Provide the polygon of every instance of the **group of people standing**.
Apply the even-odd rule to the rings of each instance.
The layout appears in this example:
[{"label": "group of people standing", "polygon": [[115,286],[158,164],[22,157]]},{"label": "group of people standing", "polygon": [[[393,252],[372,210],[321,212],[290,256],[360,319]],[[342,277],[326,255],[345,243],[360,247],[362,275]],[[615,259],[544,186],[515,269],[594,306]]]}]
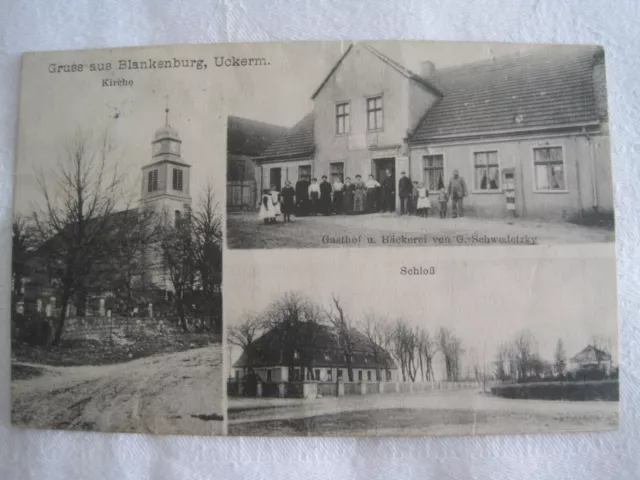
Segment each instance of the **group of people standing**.
[{"label": "group of people standing", "polygon": [[[367,180],[363,181],[361,175],[356,175],[354,182],[348,176],[344,182],[338,176],[332,184],[327,180],[327,176],[323,175],[319,183],[316,178],[299,180],[294,188],[288,180],[279,192],[274,184],[263,192],[260,204],[260,217],[265,224],[274,223],[279,215],[283,215],[284,223],[291,222],[291,214],[299,216],[333,215],[346,215],[395,211],[396,185],[391,171],[387,170],[382,183],[375,180],[373,175],[369,175]],[[417,181],[412,182],[403,171],[398,182],[398,196],[400,200],[400,214],[415,214],[422,217],[428,217],[431,209],[431,202],[428,189]],[[438,193],[438,201],[441,218],[446,218],[448,199],[452,199],[453,217],[463,216],[463,199],[467,194],[466,184],[455,170],[447,191],[443,187]]]}]

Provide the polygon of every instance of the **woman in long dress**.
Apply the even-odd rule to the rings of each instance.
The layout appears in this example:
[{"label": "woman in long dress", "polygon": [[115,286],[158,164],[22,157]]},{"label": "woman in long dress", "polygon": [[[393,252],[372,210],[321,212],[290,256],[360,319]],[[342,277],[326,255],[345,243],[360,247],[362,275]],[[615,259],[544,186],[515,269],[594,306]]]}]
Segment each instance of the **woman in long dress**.
[{"label": "woman in long dress", "polygon": [[381,186],[380,183],[375,180],[373,175],[369,175],[368,179],[365,183],[366,190],[365,203],[365,209],[367,213],[374,213],[378,210],[377,206],[379,194],[379,190]]},{"label": "woman in long dress", "polygon": [[356,175],[356,180],[354,184],[354,194],[353,211],[355,214],[359,214],[364,213],[365,209],[365,194],[366,188],[362,180],[360,175]]},{"label": "woman in long dress", "polygon": [[347,176],[344,186],[343,204],[344,214],[352,214],[354,205],[354,195],[355,187],[353,183],[351,182],[351,178]]}]

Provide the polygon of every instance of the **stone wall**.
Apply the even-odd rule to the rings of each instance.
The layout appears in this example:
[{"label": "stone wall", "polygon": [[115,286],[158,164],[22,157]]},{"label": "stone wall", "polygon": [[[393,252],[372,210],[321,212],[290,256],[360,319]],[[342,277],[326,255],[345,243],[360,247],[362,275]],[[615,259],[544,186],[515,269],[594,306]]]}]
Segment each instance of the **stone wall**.
[{"label": "stone wall", "polygon": [[144,317],[100,316],[89,316],[85,317],[70,317],[65,320],[64,335],[64,339],[97,340],[103,340],[150,335],[167,333],[176,329],[176,324],[164,318]]}]

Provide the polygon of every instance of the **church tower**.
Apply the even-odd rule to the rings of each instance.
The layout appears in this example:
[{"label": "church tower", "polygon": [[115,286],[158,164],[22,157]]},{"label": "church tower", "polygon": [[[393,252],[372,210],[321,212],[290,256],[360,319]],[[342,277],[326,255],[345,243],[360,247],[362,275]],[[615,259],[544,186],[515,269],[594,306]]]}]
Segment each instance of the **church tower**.
[{"label": "church tower", "polygon": [[168,107],[165,111],[165,125],[156,131],[151,143],[152,149],[152,157],[150,163],[142,167],[142,181],[141,204],[154,206],[158,211],[167,214],[169,219],[174,222],[184,216],[190,207],[192,200],[190,194],[190,166],[181,158],[181,141],[177,132],[169,123],[169,111]]}]

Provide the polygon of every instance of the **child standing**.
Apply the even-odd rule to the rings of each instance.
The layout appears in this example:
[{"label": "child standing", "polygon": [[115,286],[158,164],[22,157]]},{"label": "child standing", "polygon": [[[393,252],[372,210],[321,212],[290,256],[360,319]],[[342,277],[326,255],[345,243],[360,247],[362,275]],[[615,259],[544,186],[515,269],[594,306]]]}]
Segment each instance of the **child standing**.
[{"label": "child standing", "polygon": [[260,207],[259,218],[263,219],[265,225],[271,223],[275,223],[275,211],[273,207],[272,197],[269,190],[265,189],[263,192],[260,203]]},{"label": "child standing", "polygon": [[274,212],[274,223],[278,222],[277,221],[277,216],[281,215],[280,194],[275,185],[271,186],[270,194],[272,201]]},{"label": "child standing", "polygon": [[430,207],[431,207],[428,189],[424,186],[420,184],[417,188],[417,210],[419,215],[423,218],[427,218],[429,214]]},{"label": "child standing", "polygon": [[294,211],[295,207],[295,203],[294,199],[295,195],[295,189],[291,186],[291,182],[287,180],[285,183],[285,186],[280,193],[281,197],[281,209],[285,223],[291,222],[291,215]]},{"label": "child standing", "polygon": [[447,214],[448,195],[447,194],[445,190],[445,188],[441,188],[441,189],[438,195],[438,200],[440,207],[440,218],[446,218]]}]

